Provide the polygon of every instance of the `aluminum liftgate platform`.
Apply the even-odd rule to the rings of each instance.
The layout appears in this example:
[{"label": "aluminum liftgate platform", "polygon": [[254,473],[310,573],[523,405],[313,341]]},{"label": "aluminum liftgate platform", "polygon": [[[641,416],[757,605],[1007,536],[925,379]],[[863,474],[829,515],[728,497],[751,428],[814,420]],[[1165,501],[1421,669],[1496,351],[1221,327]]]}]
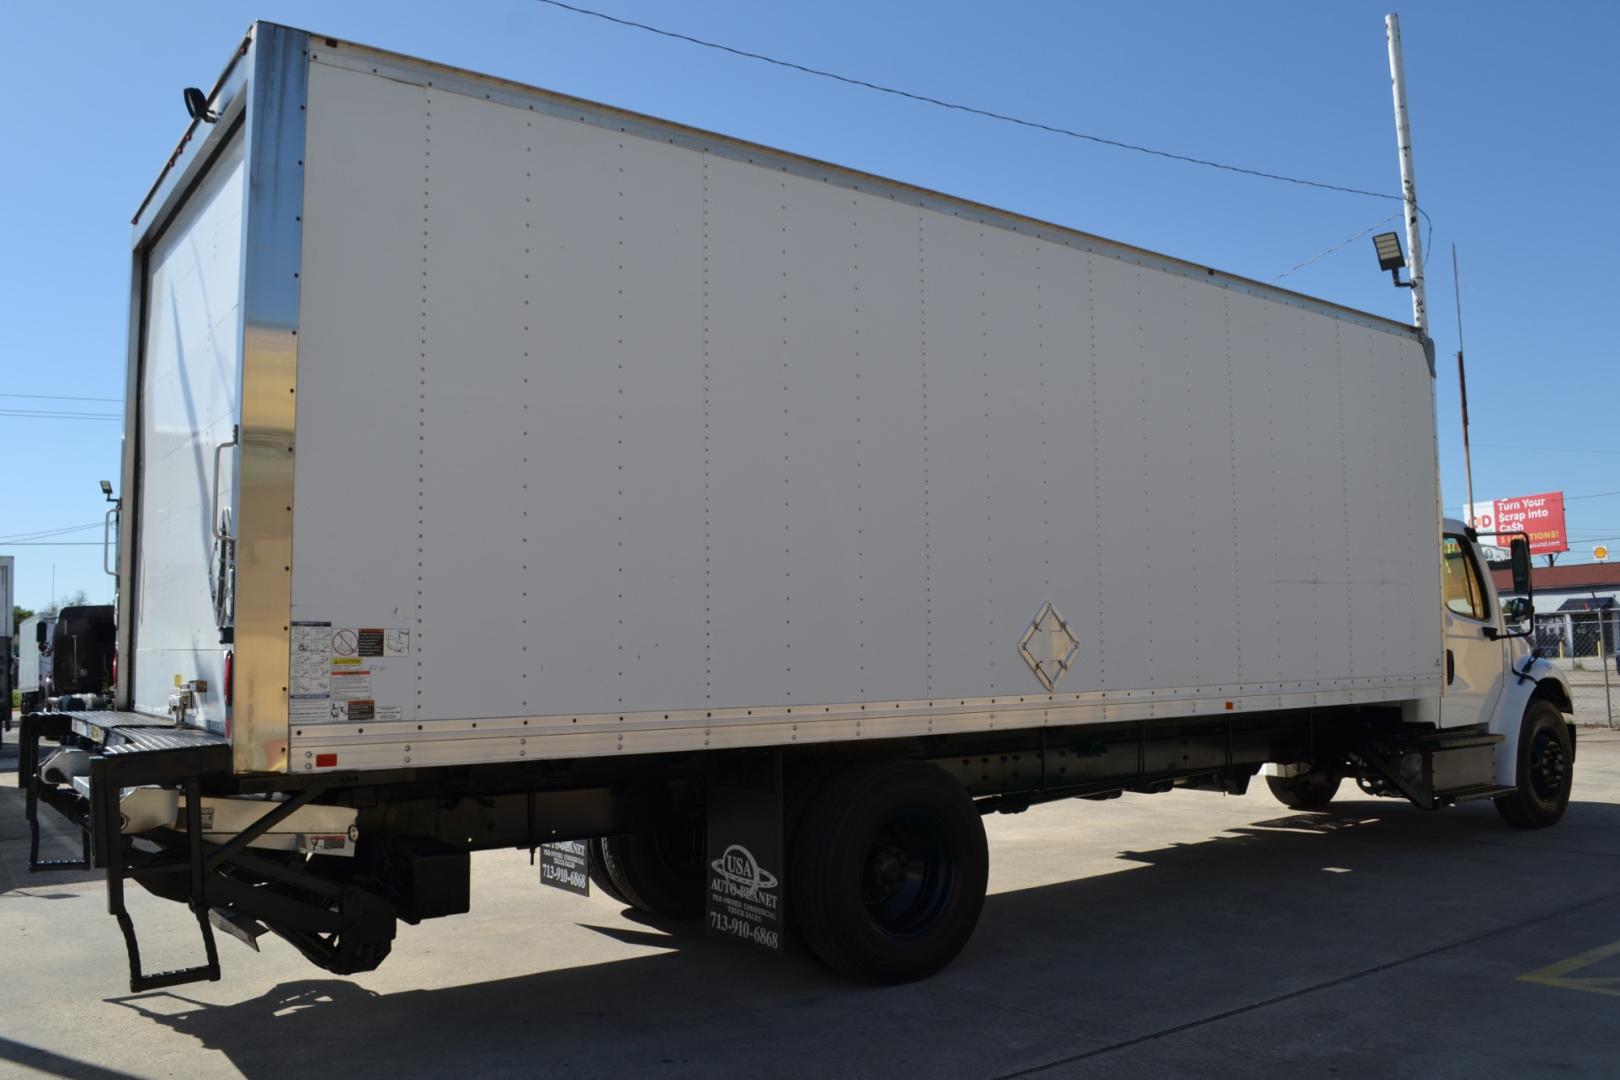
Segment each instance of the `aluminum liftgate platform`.
[{"label": "aluminum liftgate platform", "polygon": [[[29,872],[105,869],[109,911],[119,922],[128,953],[132,993],[221,977],[213,931],[216,925],[257,949],[254,939],[268,929],[290,942],[316,965],[342,975],[374,969],[390,951],[396,917],[392,906],[373,894],[299,869],[291,863],[248,851],[248,845],[327,790],[322,786],[306,787],[285,800],[265,802],[266,813],[222,845],[204,839],[203,778],[230,774],[231,746],[226,737],[141,714],[109,711],[32,713],[22,717],[18,776],[30,833]],[[124,885],[131,880],[166,898],[186,903],[197,917],[206,959],[201,965],[157,973],[142,972],[136,930],[124,903]],[[124,790],[148,785],[179,785],[184,795],[184,830],[163,827],[142,833],[143,844],[124,836],[120,801]],[[82,829],[83,845],[80,859],[41,859],[38,804],[43,801]],[[57,785],[40,778],[41,741],[91,751],[88,795],[79,784]]]}]

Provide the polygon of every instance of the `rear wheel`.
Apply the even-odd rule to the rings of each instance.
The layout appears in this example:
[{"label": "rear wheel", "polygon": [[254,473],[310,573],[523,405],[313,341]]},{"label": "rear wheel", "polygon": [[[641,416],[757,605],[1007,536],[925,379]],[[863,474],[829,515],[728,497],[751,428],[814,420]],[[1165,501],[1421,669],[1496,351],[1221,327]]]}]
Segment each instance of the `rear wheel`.
[{"label": "rear wheel", "polygon": [[1343,778],[1335,771],[1317,767],[1308,771],[1291,776],[1266,776],[1267,784],[1273,795],[1287,807],[1300,810],[1323,810],[1334,798]]},{"label": "rear wheel", "polygon": [[628,902],[615,884],[605,865],[602,846],[603,842],[602,838],[595,838],[587,841],[587,854],[588,870],[591,882],[601,892],[622,905]]},{"label": "rear wheel", "polygon": [[636,834],[603,838],[598,842],[602,867],[613,888],[612,894],[634,907],[650,914],[673,919],[694,919],[704,911],[705,883],[702,828],[692,827],[664,832]]},{"label": "rear wheel", "polygon": [[925,977],[943,968],[958,954],[974,930],[983,905],[989,862],[981,817],[966,791],[945,772],[928,763],[903,760],[857,763],[830,779],[809,803],[793,846],[789,884],[793,917],[806,944],[827,966],[854,979],[895,984]]},{"label": "rear wheel", "polygon": [[1516,791],[1495,800],[1496,809],[1507,823],[1520,828],[1540,828],[1554,825],[1564,816],[1570,797],[1573,768],[1573,748],[1567,723],[1556,705],[1545,699],[1535,699],[1528,706],[1521,726],[1517,752]]}]

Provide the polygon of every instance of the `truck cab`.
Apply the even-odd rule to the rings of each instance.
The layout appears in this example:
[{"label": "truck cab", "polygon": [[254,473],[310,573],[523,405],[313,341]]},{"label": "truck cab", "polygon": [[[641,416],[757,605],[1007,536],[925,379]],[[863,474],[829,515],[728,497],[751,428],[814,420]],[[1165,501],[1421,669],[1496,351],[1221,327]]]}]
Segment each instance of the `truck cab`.
[{"label": "truck cab", "polygon": [[1498,810],[1513,824],[1547,824],[1558,799],[1557,815],[1561,816],[1574,754],[1575,730],[1559,716],[1572,711],[1570,687],[1562,670],[1539,656],[1530,643],[1534,614],[1528,538],[1503,536],[1509,547],[1515,590],[1528,600],[1508,611],[1497,595],[1477,533],[1459,520],[1446,518],[1441,533],[1445,673],[1438,726],[1446,730],[1481,726],[1502,737],[1508,751],[1495,754],[1495,784],[1514,793],[1497,797]]},{"label": "truck cab", "polygon": [[47,700],[54,695],[51,658],[52,636],[56,620],[55,613],[38,613],[24,620],[18,627],[18,675],[17,682],[21,712],[25,714],[44,707]]},{"label": "truck cab", "polygon": [[54,695],[71,696],[74,700],[63,707],[85,709],[103,708],[115,682],[115,615],[113,605],[77,605],[63,607],[57,614],[50,635],[50,652]]}]

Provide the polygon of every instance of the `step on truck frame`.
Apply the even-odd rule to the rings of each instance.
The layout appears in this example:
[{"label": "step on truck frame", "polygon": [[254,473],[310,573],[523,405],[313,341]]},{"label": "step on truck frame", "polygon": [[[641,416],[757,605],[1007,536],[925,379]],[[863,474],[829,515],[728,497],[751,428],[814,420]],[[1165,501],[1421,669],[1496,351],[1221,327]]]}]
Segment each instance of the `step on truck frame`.
[{"label": "step on truck frame", "polygon": [[[327,785],[305,786],[281,800],[265,801],[266,812],[223,844],[205,840],[204,796],[214,781],[230,777],[230,743],[222,736],[131,713],[30,713],[22,719],[18,769],[29,830],[29,872],[101,869],[105,872],[108,910],[118,922],[128,955],[132,993],[221,978],[214,932],[216,925],[250,945],[266,930],[275,931],[317,965],[340,975],[373,969],[387,955],[395,930],[394,907],[374,893],[249,850],[250,844],[326,791]],[[155,972],[143,971],[136,927],[125,902],[125,884],[133,881],[166,898],[186,903],[197,919],[205,960],[199,965]],[[143,844],[124,834],[120,798],[128,789],[152,785],[177,785],[184,794],[184,829],[164,828],[145,833],[156,844]],[[41,741],[91,750],[87,794],[80,784],[54,785],[40,778]],[[79,859],[41,859],[39,809],[42,801],[81,829],[82,853]]]}]

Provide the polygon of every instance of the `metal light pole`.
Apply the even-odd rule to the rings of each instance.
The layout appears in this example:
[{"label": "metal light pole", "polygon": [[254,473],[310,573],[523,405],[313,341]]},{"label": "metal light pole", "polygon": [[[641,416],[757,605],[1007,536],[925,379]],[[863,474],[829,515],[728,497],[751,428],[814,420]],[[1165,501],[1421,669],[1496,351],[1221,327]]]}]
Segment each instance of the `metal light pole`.
[{"label": "metal light pole", "polygon": [[1429,335],[1420,224],[1412,157],[1411,136],[1408,115],[1400,32],[1398,15],[1390,14],[1385,18],[1405,213],[1411,284],[1414,324],[1424,336]]},{"label": "metal light pole", "polygon": [[1468,404],[1464,360],[1463,335],[1460,293],[1460,280],[1456,247],[1453,242],[1452,254],[1458,333],[1457,365],[1458,369],[1462,431],[1467,489],[1469,524],[1473,524],[1475,509],[1472,483]]}]

